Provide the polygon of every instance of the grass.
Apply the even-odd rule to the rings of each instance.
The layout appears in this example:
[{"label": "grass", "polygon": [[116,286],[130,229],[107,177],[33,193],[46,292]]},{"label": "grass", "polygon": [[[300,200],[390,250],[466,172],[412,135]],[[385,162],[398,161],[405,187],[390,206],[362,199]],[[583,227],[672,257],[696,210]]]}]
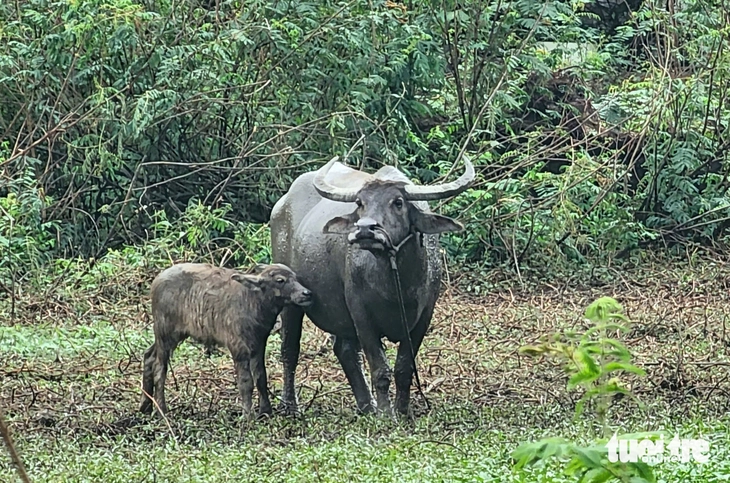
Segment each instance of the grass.
[{"label": "grass", "polygon": [[[592,433],[591,420],[573,421],[573,408],[581,394],[565,392],[566,379],[558,366],[518,355],[519,347],[559,328],[584,328],[581,315],[587,303],[604,294],[620,300],[634,324],[625,341],[649,376],[630,381],[644,408],[625,400],[616,400],[609,416],[620,432],[659,430],[712,441],[708,464],[665,462],[656,467],[660,481],[730,482],[729,379],[730,334],[726,331],[730,304],[726,263],[713,260],[644,264],[640,270],[606,273],[603,279],[584,284],[524,281],[523,289],[494,273],[478,297],[459,290],[465,284],[456,276],[440,301],[434,321],[419,357],[421,377],[432,410],[414,393],[415,420],[396,422],[354,414],[354,401],[325,334],[306,323],[298,380],[303,416],[242,423],[230,360],[224,352],[207,357],[203,348],[187,342],[176,351],[168,384],[169,422],[137,414],[142,354],[152,340],[145,290],[157,270],[116,260],[89,271],[78,288],[73,277],[39,283],[44,292],[26,285],[16,301],[13,315],[8,298],[0,299],[0,316],[12,322],[0,328],[0,402],[5,410],[19,450],[34,482],[222,482],[227,481],[398,482],[570,482],[554,464],[517,473],[511,470],[510,452],[521,442],[553,434],[585,441]],[[274,333],[269,342],[267,363],[273,395],[278,396],[282,379],[278,353],[279,335]],[[7,455],[0,453],[0,480],[14,481]],[[394,357],[393,345],[387,345],[391,363]]]}]

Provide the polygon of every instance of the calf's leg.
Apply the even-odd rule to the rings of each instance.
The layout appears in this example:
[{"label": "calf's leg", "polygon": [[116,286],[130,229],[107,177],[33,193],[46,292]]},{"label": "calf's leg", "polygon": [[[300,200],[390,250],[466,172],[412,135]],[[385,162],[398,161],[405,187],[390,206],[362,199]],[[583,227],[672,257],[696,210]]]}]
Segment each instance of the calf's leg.
[{"label": "calf's leg", "polygon": [[272,411],[271,403],[269,397],[268,391],[267,376],[265,365],[265,347],[266,343],[265,341],[260,350],[256,351],[253,356],[251,362],[251,369],[252,375],[256,382],[256,385],[259,396],[258,416],[266,415],[270,415]]},{"label": "calf's leg", "polygon": [[152,411],[152,401],[149,397],[154,395],[154,374],[156,354],[156,344],[153,343],[151,347],[145,352],[143,360],[143,372],[142,387],[143,391],[141,399],[140,412],[146,414],[150,414]]},{"label": "calf's leg", "polygon": [[158,342],[156,342],[154,376],[154,397],[160,411],[163,415],[167,414],[168,410],[165,399],[165,385],[169,361],[171,355],[177,345],[176,343],[171,347],[170,345]]},{"label": "calf's leg", "polygon": [[335,336],[334,351],[343,369],[354,394],[358,410],[363,413],[373,413],[375,410],[375,403],[366,382],[360,351],[361,351],[360,345],[357,339]]},{"label": "calf's leg", "polygon": [[283,365],[283,388],[279,409],[287,414],[297,414],[298,407],[295,389],[295,374],[300,353],[300,344],[304,311],[298,307],[290,306],[286,306],[282,311],[280,316],[282,324],[281,329],[281,357]]},{"label": "calf's leg", "polygon": [[253,389],[253,379],[251,371],[251,360],[249,354],[237,354],[234,358],[234,364],[237,380],[237,384],[242,401],[243,411],[244,418],[249,418],[251,413]]}]

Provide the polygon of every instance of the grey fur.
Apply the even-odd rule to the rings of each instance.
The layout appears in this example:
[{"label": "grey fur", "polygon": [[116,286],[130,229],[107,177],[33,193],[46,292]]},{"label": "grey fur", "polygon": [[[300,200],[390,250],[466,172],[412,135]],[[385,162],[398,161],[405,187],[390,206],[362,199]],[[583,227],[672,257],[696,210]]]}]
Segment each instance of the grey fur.
[{"label": "grey fur", "polygon": [[242,399],[244,413],[247,417],[251,411],[254,380],[259,394],[259,415],[271,413],[264,359],[266,342],[280,312],[287,305],[305,306],[311,303],[311,292],[298,282],[295,273],[285,265],[274,264],[257,268],[257,274],[247,274],[234,270],[203,264],[184,263],[170,267],[159,274],[151,285],[152,312],[155,342],[144,354],[143,392],[139,411],[148,414],[152,412],[152,402],[148,395],[153,396],[162,413],[167,413],[164,390],[169,358],[180,343],[190,337],[208,346],[220,346],[228,348],[234,361],[238,388]]},{"label": "grey fur", "polygon": [[[305,311],[313,323],[323,330],[335,335],[334,351],[342,366],[354,393],[358,409],[363,412],[381,411],[390,415],[391,407],[388,393],[392,375],[382,344],[382,337],[401,343],[405,336],[389,259],[385,249],[389,238],[396,246],[412,232],[418,233],[403,245],[397,258],[411,340],[416,353],[429,326],[440,287],[441,267],[437,233],[462,230],[461,225],[451,219],[431,213],[425,201],[408,202],[405,187],[413,185],[404,174],[392,167],[385,167],[371,175],[332,161],[322,169],[299,176],[287,192],[276,204],[271,214],[272,260],[294,268],[303,283],[313,291],[314,303]],[[284,367],[283,410],[297,412],[294,375],[299,355],[302,320],[305,310],[298,307],[287,307],[282,312],[282,358]],[[413,368],[407,345],[400,343],[395,365],[396,409],[403,414],[408,414]],[[377,406],[366,383],[360,355],[361,350],[365,353],[371,371],[371,381],[377,395]],[[342,190],[338,193],[333,189],[333,199],[343,199],[338,194],[355,191],[359,203],[327,200],[329,186]],[[319,178],[322,182],[314,187],[317,173],[327,173]]]}]

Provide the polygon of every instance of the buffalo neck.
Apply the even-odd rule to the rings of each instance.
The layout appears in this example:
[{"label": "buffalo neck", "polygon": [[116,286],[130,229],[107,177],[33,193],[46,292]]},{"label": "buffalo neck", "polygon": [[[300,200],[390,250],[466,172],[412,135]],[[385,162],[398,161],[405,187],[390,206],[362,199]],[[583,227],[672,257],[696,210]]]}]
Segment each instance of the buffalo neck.
[{"label": "buffalo neck", "polygon": [[[348,257],[351,271],[355,278],[355,283],[364,285],[365,289],[372,289],[380,293],[384,298],[394,302],[398,299],[394,287],[393,272],[389,255],[386,251],[375,254],[363,251],[351,245]],[[408,240],[401,246],[396,255],[396,264],[405,298],[409,298],[409,288],[421,286],[429,275],[429,259],[426,247],[421,246],[419,235]]]},{"label": "buffalo neck", "polygon": [[272,302],[265,304],[265,307],[259,307],[261,318],[260,320],[265,321],[265,325],[272,328],[276,321],[276,318],[283,308],[283,304],[280,304],[274,301],[270,301]]},{"label": "buffalo neck", "polygon": [[274,326],[279,312],[283,309],[283,305],[272,299],[274,298],[261,293],[255,294],[249,294],[244,295],[240,300],[241,305],[240,310],[248,315],[252,320],[258,321],[263,328],[270,328]]}]

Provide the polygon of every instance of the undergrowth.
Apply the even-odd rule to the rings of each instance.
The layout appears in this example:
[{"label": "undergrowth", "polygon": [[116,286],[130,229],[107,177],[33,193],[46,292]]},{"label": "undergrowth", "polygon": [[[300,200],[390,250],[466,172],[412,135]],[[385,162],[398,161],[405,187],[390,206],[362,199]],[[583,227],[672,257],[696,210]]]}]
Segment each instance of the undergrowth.
[{"label": "undergrowth", "polygon": [[[109,252],[94,263],[78,260],[59,262],[48,282],[16,292],[14,319],[0,328],[0,400],[33,481],[155,481],[227,481],[233,477],[266,481],[484,481],[567,482],[558,461],[512,473],[512,453],[523,441],[555,436],[590,446],[595,423],[572,418],[581,395],[565,391],[566,378],[560,367],[548,363],[538,366],[518,353],[521,346],[539,343],[540,336],[564,331],[584,332],[588,327],[579,309],[605,293],[620,300],[634,323],[622,339],[634,355],[633,363],[647,372],[646,379],[628,379],[632,391],[645,404],[640,411],[630,400],[612,398],[606,412],[619,434],[649,430],[707,439],[712,445],[707,464],[666,462],[654,468],[659,481],[721,482],[729,473],[727,447],[727,330],[727,264],[708,258],[696,258],[683,264],[651,263],[599,287],[564,284],[515,290],[493,286],[478,296],[459,294],[453,284],[441,297],[432,327],[419,354],[422,382],[433,409],[428,413],[418,394],[414,392],[415,421],[397,424],[356,414],[352,395],[326,335],[306,322],[298,378],[303,417],[295,420],[279,416],[247,426],[241,419],[230,358],[224,351],[208,356],[204,348],[187,342],[176,351],[169,381],[169,422],[138,415],[142,353],[152,340],[148,294],[149,283],[169,257],[186,254],[149,246]],[[266,352],[272,395],[277,398],[282,384],[278,334],[272,336]],[[10,298],[0,297],[1,314],[10,321]],[[0,458],[0,473],[11,474],[7,458]],[[393,344],[386,347],[392,358]]]}]

